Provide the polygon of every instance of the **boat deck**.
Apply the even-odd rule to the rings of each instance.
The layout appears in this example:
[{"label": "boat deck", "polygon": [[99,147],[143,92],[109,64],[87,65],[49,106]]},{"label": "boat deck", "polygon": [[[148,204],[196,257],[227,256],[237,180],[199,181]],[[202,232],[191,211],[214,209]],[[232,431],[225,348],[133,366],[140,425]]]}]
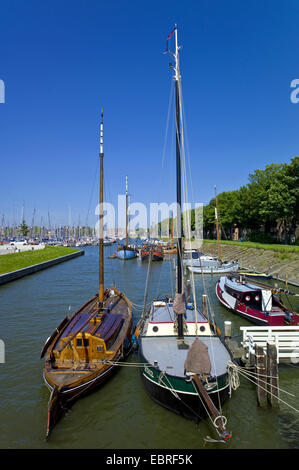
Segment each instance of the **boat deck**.
[{"label": "boat deck", "polygon": [[[184,365],[189,349],[179,349],[176,336],[170,337],[142,337],[141,340],[142,353],[146,361],[151,364],[157,361],[159,370],[166,371],[168,375],[179,376],[185,376]],[[226,373],[226,365],[231,359],[229,352],[221,341],[218,336],[210,337],[205,337],[201,336],[200,339],[208,348],[211,365],[211,376],[219,376]],[[189,344],[190,348],[196,337],[194,336],[189,336],[184,339]]]},{"label": "boat deck", "polygon": [[[173,322],[175,314],[174,315],[172,303],[169,303],[165,305],[158,306],[152,305],[149,320],[150,322],[165,323],[169,322]],[[187,308],[186,312],[184,315],[186,322],[195,322],[195,310],[193,309]],[[197,322],[207,322],[206,317],[201,313],[197,311]],[[191,305],[190,303],[186,305]]]}]

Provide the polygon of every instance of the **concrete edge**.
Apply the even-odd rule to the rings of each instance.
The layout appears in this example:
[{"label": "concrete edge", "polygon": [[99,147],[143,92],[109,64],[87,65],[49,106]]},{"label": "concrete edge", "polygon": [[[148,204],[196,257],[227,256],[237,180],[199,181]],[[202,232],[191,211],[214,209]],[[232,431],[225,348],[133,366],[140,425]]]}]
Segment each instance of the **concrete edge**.
[{"label": "concrete edge", "polygon": [[33,265],[14,271],[0,275],[0,285],[19,279],[25,276],[39,271],[60,263],[76,257],[84,255],[84,249],[76,252],[56,258],[37,264]]}]

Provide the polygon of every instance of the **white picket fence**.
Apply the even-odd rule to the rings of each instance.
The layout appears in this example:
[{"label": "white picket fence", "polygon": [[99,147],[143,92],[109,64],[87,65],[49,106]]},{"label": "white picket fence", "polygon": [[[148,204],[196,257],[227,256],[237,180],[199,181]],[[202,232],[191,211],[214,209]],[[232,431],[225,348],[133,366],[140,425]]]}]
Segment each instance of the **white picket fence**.
[{"label": "white picket fence", "polygon": [[275,343],[277,349],[278,361],[289,362],[295,364],[299,364],[299,326],[266,327],[262,326],[252,326],[250,327],[240,327],[240,329],[243,333],[243,340],[241,343],[245,349],[248,349],[248,352],[253,352],[256,344],[263,347],[266,353],[267,342]]}]

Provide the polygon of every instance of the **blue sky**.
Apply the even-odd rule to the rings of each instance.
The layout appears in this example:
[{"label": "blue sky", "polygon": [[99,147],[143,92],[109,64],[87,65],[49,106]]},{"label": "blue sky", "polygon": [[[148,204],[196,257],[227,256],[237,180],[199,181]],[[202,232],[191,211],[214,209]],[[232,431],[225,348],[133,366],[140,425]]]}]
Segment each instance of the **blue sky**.
[{"label": "blue sky", "polygon": [[174,24],[178,24],[182,81],[189,154],[195,201],[206,203],[214,196],[214,184],[219,192],[237,189],[248,182],[248,174],[273,162],[288,162],[299,150],[299,106],[290,102],[290,82],[299,76],[299,37],[298,33],[299,5],[296,0],[250,0],[134,1],[58,1],[2,0],[1,5],[0,54],[0,78],[5,82],[5,103],[0,105],[0,216],[19,223],[24,200],[26,222],[31,222],[33,209],[37,209],[34,222],[47,221],[49,211],[52,224],[68,223],[71,215],[73,223],[88,221],[91,226],[95,220],[94,212],[99,187],[95,178],[98,167],[100,108],[104,108],[105,193],[107,200],[115,204],[118,195],[124,192],[125,176],[128,175],[132,202],[171,202],[175,199],[174,160],[167,155],[162,171],[162,159],[172,73],[168,66],[169,57],[163,54],[167,37]]}]

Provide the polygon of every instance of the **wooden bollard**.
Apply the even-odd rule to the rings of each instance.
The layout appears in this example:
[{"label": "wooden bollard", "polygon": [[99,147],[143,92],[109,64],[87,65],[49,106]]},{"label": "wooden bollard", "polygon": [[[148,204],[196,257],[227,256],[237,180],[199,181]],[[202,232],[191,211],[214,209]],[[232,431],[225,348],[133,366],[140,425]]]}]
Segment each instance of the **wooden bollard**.
[{"label": "wooden bollard", "polygon": [[231,338],[231,332],[232,322],[230,321],[225,321],[224,324],[225,332],[224,337],[225,335],[225,340],[227,340]]},{"label": "wooden bollard", "polygon": [[205,295],[202,295],[202,314],[207,318],[208,318],[207,301],[207,295],[203,294]]},{"label": "wooden bollard", "polygon": [[279,386],[278,372],[277,349],[275,343],[271,342],[267,342],[267,394],[268,402],[271,406],[275,407],[279,407],[279,393],[278,384]]},{"label": "wooden bollard", "polygon": [[255,350],[255,365],[257,377],[257,400],[259,406],[263,407],[267,405],[267,394],[266,371],[266,357],[262,346],[256,345]]}]

